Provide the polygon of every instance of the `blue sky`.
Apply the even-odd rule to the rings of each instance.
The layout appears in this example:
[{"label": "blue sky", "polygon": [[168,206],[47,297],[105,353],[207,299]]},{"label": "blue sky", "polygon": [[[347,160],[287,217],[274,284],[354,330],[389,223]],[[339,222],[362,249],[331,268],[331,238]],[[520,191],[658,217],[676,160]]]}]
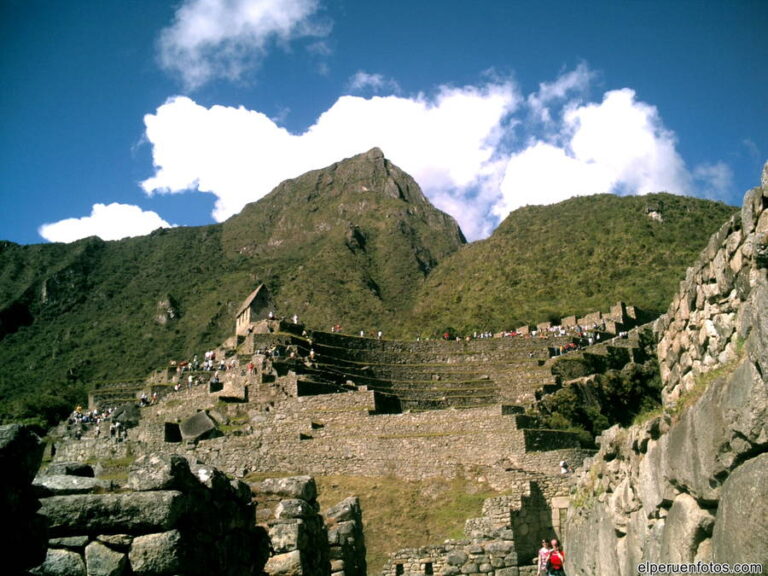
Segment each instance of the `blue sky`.
[{"label": "blue sky", "polygon": [[167,3],[155,0],[4,0],[0,5],[0,238],[20,243],[67,242],[95,234],[107,240],[148,233],[159,226],[201,225],[225,220],[284,180],[378,146],[389,159],[414,176],[433,203],[455,217],[470,240],[487,236],[510,211],[522,205],[552,203],[576,195],[606,192],[633,194],[663,190],[740,204],[745,191],[757,184],[768,155],[768,1],[517,1],[185,0]]}]

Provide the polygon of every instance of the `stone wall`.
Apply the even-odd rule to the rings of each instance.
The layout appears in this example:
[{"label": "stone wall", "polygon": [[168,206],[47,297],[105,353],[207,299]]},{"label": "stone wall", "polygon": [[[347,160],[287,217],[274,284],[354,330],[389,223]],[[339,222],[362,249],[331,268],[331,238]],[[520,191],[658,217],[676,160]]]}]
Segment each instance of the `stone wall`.
[{"label": "stone wall", "polygon": [[[19,496],[34,489],[41,499],[31,498],[33,506],[9,506],[17,531],[0,539],[4,549],[4,574],[43,576],[82,576],[106,574],[113,576],[218,575],[227,576],[366,576],[366,567],[362,512],[358,498],[349,497],[320,516],[315,481],[309,476],[266,479],[251,486],[229,478],[216,469],[179,456],[144,455],[131,466],[127,480],[121,484],[98,478],[91,466],[80,463],[53,462],[33,479],[29,474],[22,486],[6,485],[4,495],[20,503],[26,499]],[[0,461],[14,466],[3,471],[25,470],[24,459],[32,462],[36,471],[42,450],[17,450],[30,447],[18,427],[1,427],[0,438],[13,437],[16,443],[0,444]]]},{"label": "stone wall", "polygon": [[758,543],[768,542],[767,506],[768,494],[768,394],[765,376],[768,366],[768,168],[766,164],[760,187],[746,193],[741,213],[727,222],[712,238],[698,261],[690,268],[667,314],[656,323],[659,359],[663,380],[664,414],[628,429],[611,428],[600,437],[600,450],[594,459],[586,461],[571,501],[566,530],[566,571],[571,575],[617,574],[634,575],[640,562],[712,562],[733,564],[752,563],[768,568],[768,550]]},{"label": "stone wall", "polygon": [[250,489],[242,482],[232,481],[212,467],[191,464],[180,456],[163,457],[142,456],[131,468],[126,485],[115,491],[109,483],[95,478],[54,473],[39,475],[34,482],[41,495],[41,512],[49,526],[48,554],[42,564],[30,572],[35,575],[77,576],[95,574],[130,575],[206,575],[215,574],[241,576],[260,573],[266,559],[264,537],[255,530],[254,515]]}]

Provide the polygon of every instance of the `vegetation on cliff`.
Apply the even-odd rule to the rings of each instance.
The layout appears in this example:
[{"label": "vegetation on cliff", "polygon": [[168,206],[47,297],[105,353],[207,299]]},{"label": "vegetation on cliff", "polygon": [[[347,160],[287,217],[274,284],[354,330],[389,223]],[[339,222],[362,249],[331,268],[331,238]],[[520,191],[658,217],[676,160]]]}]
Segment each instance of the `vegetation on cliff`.
[{"label": "vegetation on cliff", "polygon": [[654,315],[664,312],[688,265],[693,262],[713,232],[736,210],[732,206],[659,192],[643,196],[621,197],[609,194],[573,198],[552,206],[526,206],[511,213],[489,239],[468,245],[445,262],[428,277],[421,290],[410,326],[450,325],[459,332],[487,329],[501,330],[603,309],[618,301],[624,301]]},{"label": "vegetation on cliff", "polygon": [[[611,369],[581,381],[577,380],[567,383],[559,390],[543,397],[537,405],[537,414],[545,427],[572,431],[578,434],[581,442],[585,447],[594,447],[594,438],[612,425],[630,426],[638,416],[656,411],[661,407],[661,397],[662,383],[655,351],[655,340],[650,329],[644,329],[639,336],[638,361],[628,363],[621,370]],[[558,373],[557,365],[552,371]]]}]

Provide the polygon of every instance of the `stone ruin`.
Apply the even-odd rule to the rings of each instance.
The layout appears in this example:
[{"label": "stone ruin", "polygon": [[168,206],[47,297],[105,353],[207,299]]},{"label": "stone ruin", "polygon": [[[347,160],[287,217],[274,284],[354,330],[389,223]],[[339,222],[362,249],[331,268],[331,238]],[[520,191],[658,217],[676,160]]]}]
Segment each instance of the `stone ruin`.
[{"label": "stone ruin", "polygon": [[[551,350],[576,341],[586,346],[581,317],[572,327],[540,330],[538,336],[500,337],[474,340],[403,342],[367,339],[317,331],[309,333],[300,324],[275,318],[260,319],[255,315],[239,321],[238,334],[215,352],[228,368],[218,374],[175,364],[153,375],[144,388],[112,385],[97,388],[89,400],[90,410],[122,402],[134,406],[140,394],[159,397],[156,403],[141,408],[139,421],[129,421],[121,438],[87,432],[76,440],[64,429],[55,447],[54,463],[131,459],[131,454],[152,454],[166,460],[180,453],[191,462],[202,462],[235,478],[299,473],[305,475],[301,480],[265,482],[252,486],[256,501],[256,518],[266,541],[260,561],[266,574],[355,575],[367,573],[360,504],[351,498],[320,516],[315,498],[313,475],[394,476],[409,480],[466,475],[515,495],[487,502],[483,518],[467,522],[467,540],[452,544],[453,564],[446,562],[444,545],[429,550],[430,562],[418,562],[411,550],[397,552],[385,572],[423,574],[426,569],[451,571],[457,557],[467,554],[465,570],[474,566],[509,576],[525,573],[542,534],[560,535],[568,500],[568,477],[560,475],[559,462],[565,460],[576,466],[593,451],[582,449],[573,433],[541,429],[536,418],[525,414],[525,406],[562,385],[552,369],[560,359],[579,359],[587,349],[553,359]],[[590,347],[588,366],[616,367],[630,361],[635,340],[623,340],[605,331],[600,347]],[[589,315],[593,335],[612,317],[629,324],[628,308],[621,304],[609,313]],[[494,551],[477,554],[478,547]],[[247,300],[240,310],[250,310]]]},{"label": "stone ruin", "polygon": [[41,441],[25,427],[14,425],[0,427],[0,460],[3,464],[3,510],[11,514],[16,529],[1,539],[5,575],[82,576],[105,574],[116,576],[228,575],[232,576],[283,575],[365,576],[366,570],[362,515],[358,500],[351,496],[328,510],[324,518],[319,511],[314,480],[309,477],[266,479],[252,486],[229,478],[213,467],[191,462],[179,455],[143,455],[131,465],[126,482],[120,483],[97,478],[93,467],[79,463],[53,463],[36,475],[43,452]]},{"label": "stone ruin", "polygon": [[[170,462],[182,457],[191,464],[189,476],[204,468],[236,478],[302,474],[301,480],[253,484],[259,542],[251,547],[260,551],[250,568],[242,561],[237,569],[246,574],[254,565],[267,574],[358,576],[367,573],[360,504],[354,497],[319,515],[312,475],[390,476],[411,480],[464,476],[515,495],[487,502],[484,517],[467,523],[467,540],[451,544],[452,564],[443,545],[430,549],[428,562],[420,562],[409,550],[397,552],[385,573],[424,574],[427,569],[451,572],[457,558],[468,556],[458,569],[514,575],[525,572],[542,534],[562,535],[562,523],[568,504],[568,478],[559,473],[562,459],[577,467],[592,451],[581,448],[574,433],[543,429],[536,418],[525,414],[525,408],[564,384],[553,368],[564,358],[586,367],[617,368],[632,360],[637,338],[621,339],[618,332],[638,324],[638,312],[620,302],[608,312],[563,319],[560,326],[542,325],[532,333],[470,340],[401,342],[308,330],[295,319],[272,318],[270,296],[262,285],[250,294],[237,313],[236,334],[215,351],[217,362],[213,370],[195,370],[191,363],[174,363],[152,375],[143,386],[116,383],[97,387],[89,398],[89,410],[118,405],[120,413],[135,413],[138,397],[156,397],[158,401],[138,409],[140,418],[125,419],[121,436],[108,435],[105,422],[84,433],[60,429],[52,469],[63,463],[126,460],[139,453]],[[130,545],[97,541],[125,557],[134,570]],[[92,481],[76,480],[96,491],[109,491],[109,487]],[[588,337],[601,335],[601,344],[584,350]],[[84,564],[90,540],[75,550]],[[216,535],[223,544],[229,535]]]}]

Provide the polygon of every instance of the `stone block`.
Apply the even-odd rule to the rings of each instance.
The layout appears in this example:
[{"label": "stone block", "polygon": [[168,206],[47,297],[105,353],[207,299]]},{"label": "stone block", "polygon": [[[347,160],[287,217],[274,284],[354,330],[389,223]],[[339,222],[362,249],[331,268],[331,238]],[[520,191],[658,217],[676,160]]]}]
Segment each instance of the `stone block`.
[{"label": "stone block", "polygon": [[269,530],[269,535],[272,546],[275,552],[281,553],[304,549],[307,543],[306,527],[300,519],[287,522],[280,522],[270,525]]},{"label": "stone block", "polygon": [[768,501],[768,453],[764,453],[747,461],[735,470],[723,484],[721,497],[717,512],[714,530],[712,535],[713,557],[714,562],[754,562],[768,564],[768,548],[762,545],[747,544],[768,542],[768,521],[763,504]]},{"label": "stone block", "polygon": [[74,476],[64,475],[39,475],[34,480],[33,485],[37,490],[41,497],[56,495],[83,494],[87,493],[102,492],[109,490],[112,486],[111,482],[91,477]]},{"label": "stone block", "polygon": [[188,573],[184,568],[181,556],[181,534],[176,530],[151,534],[139,536],[134,539],[128,556],[134,573],[138,576],[170,576],[181,572]]},{"label": "stone block", "polygon": [[88,536],[71,536],[73,537],[55,538],[49,539],[48,544],[49,548],[63,548],[75,550],[83,550],[90,540]]},{"label": "stone block", "polygon": [[191,472],[188,461],[179,455],[146,454],[141,456],[131,465],[126,485],[129,489],[137,491],[145,491],[182,489],[197,484],[197,480]]},{"label": "stone block", "polygon": [[85,562],[80,554],[72,551],[63,549],[49,548],[47,554],[43,563],[29,572],[34,576],[48,576],[55,575],[78,576],[86,576],[86,567]]},{"label": "stone block", "polygon": [[93,494],[62,496],[57,496],[41,499],[41,508],[40,513],[48,519],[51,535],[55,537],[89,533],[145,533],[173,529],[186,509],[183,495],[177,491],[156,491],[97,495]]},{"label": "stone block", "polygon": [[269,558],[263,571],[272,576],[303,576],[304,573],[301,560],[301,553],[298,551],[293,551],[288,553],[275,555]]},{"label": "stone block", "polygon": [[288,499],[280,501],[275,511],[275,514],[278,519],[301,518],[307,518],[316,515],[316,512],[310,504],[304,500],[298,499]]},{"label": "stone block", "polygon": [[278,478],[272,478],[263,480],[256,488],[258,492],[292,498],[301,499],[312,503],[317,498],[317,488],[313,477],[307,476],[294,476],[296,477]]},{"label": "stone block", "polygon": [[668,513],[661,543],[661,557],[667,562],[693,562],[699,544],[708,537],[715,519],[708,511],[700,509],[697,503],[690,495],[683,493],[676,497]]},{"label": "stone block", "polygon": [[86,567],[88,576],[121,576],[127,573],[127,567],[128,561],[126,554],[116,551],[97,541],[93,541],[85,549],[85,555]]},{"label": "stone block", "polygon": [[327,510],[325,514],[326,518],[341,522],[353,520],[358,520],[361,516],[361,512],[359,500],[357,497],[349,497]]},{"label": "stone block", "polygon": [[205,411],[201,411],[193,416],[182,421],[179,426],[180,431],[183,441],[190,441],[194,442],[209,437],[216,428],[216,423]]}]

